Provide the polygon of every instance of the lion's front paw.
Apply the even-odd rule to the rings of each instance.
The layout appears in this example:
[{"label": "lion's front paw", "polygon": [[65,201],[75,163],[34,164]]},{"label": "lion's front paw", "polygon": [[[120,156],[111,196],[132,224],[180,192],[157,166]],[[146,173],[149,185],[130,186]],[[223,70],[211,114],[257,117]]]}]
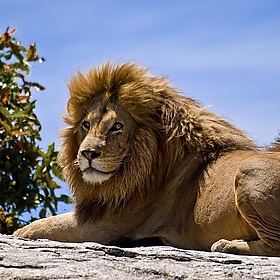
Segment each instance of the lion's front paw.
[{"label": "lion's front paw", "polygon": [[211,249],[212,252],[228,252],[230,245],[229,247],[229,243],[230,241],[224,239],[220,239],[222,240],[219,240],[212,244]]},{"label": "lion's front paw", "polygon": [[32,239],[31,235],[32,236],[35,234],[30,233],[29,230],[25,229],[27,228],[25,226],[24,228],[16,230],[13,234],[13,236],[17,237],[26,238]]},{"label": "lion's front paw", "polygon": [[231,241],[223,239],[221,239],[214,243],[211,247],[211,251],[214,252],[230,253],[235,254],[241,254],[243,253],[246,246],[247,242],[244,242],[244,240],[235,240]]},{"label": "lion's front paw", "polygon": [[38,220],[40,221],[36,221],[20,229],[19,229],[13,233],[14,236],[24,238],[32,239],[47,238],[44,233],[45,233],[46,228],[44,225],[44,223],[40,222],[43,220]]}]

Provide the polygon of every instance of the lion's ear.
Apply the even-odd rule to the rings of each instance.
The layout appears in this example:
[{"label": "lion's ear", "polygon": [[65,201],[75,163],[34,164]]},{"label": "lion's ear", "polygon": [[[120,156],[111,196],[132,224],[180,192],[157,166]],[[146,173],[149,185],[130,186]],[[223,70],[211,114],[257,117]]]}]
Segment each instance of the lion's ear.
[{"label": "lion's ear", "polygon": [[85,109],[86,107],[82,104],[84,103],[79,103],[77,100],[70,97],[67,103],[67,107],[66,108],[67,112],[63,117],[63,121],[67,124],[71,126],[75,126],[84,118],[86,109]]},{"label": "lion's ear", "polygon": [[72,114],[73,116],[73,110],[74,112],[73,107],[73,105],[71,101],[71,98],[69,98],[67,102],[66,111],[67,112],[67,116],[70,117]]},{"label": "lion's ear", "polygon": [[71,126],[74,126],[73,118],[74,114],[73,104],[71,102],[71,98],[70,98],[67,103],[66,112],[67,112],[62,118],[65,123]]}]

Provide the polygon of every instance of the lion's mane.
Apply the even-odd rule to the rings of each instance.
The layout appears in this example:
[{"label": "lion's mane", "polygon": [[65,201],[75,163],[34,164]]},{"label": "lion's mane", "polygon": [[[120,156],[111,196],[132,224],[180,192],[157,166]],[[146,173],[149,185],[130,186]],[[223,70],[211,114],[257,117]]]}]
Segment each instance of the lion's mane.
[{"label": "lion's mane", "polygon": [[270,146],[268,150],[274,152],[280,152],[280,136],[278,136],[278,137],[271,147]]},{"label": "lion's mane", "polygon": [[[63,174],[73,192],[76,203],[76,212],[86,219],[103,215],[111,211],[119,211],[142,201],[147,201],[151,200],[160,187],[164,187],[165,180],[176,167],[176,162],[185,157],[190,157],[189,165],[191,165],[191,155],[200,158],[201,165],[206,165],[215,159],[224,152],[238,149],[245,150],[257,149],[252,141],[241,131],[222,118],[202,107],[195,100],[180,95],[172,86],[167,79],[149,75],[147,70],[133,63],[125,63],[115,66],[110,63],[106,63],[102,66],[93,68],[86,74],[79,72],[73,77],[69,84],[70,98],[68,102],[66,114],[64,120],[69,127],[64,130],[61,135],[63,139],[59,155],[59,162],[63,169]],[[137,123],[139,127],[133,143],[129,143],[132,152],[120,171],[107,181],[99,185],[91,185],[83,181],[81,172],[75,163],[80,143],[79,137],[77,132],[82,120],[96,96],[101,96],[105,99],[115,99],[125,108]]]}]

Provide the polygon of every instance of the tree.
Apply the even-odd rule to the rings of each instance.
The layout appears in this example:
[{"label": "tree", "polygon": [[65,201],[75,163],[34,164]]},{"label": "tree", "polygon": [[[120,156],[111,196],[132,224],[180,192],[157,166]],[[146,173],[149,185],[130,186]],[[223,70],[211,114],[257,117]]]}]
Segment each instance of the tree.
[{"label": "tree", "polygon": [[39,213],[40,218],[56,214],[58,202],[70,203],[70,198],[66,195],[56,196],[55,190],[60,187],[55,181],[55,177],[62,179],[60,170],[56,162],[57,154],[54,143],[49,146],[46,152],[42,151],[37,143],[42,140],[40,136],[41,125],[34,111],[35,110],[36,100],[32,100],[32,90],[43,91],[44,87],[37,83],[28,81],[26,76],[30,74],[30,68],[31,64],[36,62],[43,63],[45,59],[37,55],[36,44],[31,44],[27,49],[12,36],[16,30],[11,30],[7,29],[1,36],[0,41],[0,232],[10,234],[16,229],[35,219],[31,213],[31,218],[27,221],[22,219],[22,214],[29,213],[34,209]]}]

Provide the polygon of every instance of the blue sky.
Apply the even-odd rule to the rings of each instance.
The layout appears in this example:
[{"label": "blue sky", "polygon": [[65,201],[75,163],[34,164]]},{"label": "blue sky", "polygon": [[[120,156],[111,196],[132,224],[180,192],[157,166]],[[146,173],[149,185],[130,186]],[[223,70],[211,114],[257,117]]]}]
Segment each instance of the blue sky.
[{"label": "blue sky", "polygon": [[236,0],[232,1],[216,0],[176,0],[172,1],[158,0],[129,1],[125,0],[112,1],[80,0],[39,1],[31,0],[1,0],[0,32],[3,33],[8,26],[18,29],[15,35],[25,45],[36,42],[39,54],[46,58],[46,63],[34,65],[30,80],[39,82],[47,88],[44,92],[35,92],[33,96],[37,101],[37,114],[43,126],[41,147],[46,148],[53,140],[58,144],[58,131],[65,126],[60,119],[64,112],[68,95],[67,82],[77,70],[85,71],[92,66],[110,60],[114,62],[133,61],[150,68],[151,73],[164,76],[172,80],[175,86],[184,94],[200,101],[202,105],[211,105],[210,109],[226,118],[244,130],[261,145],[269,144],[276,137],[280,127],[280,0]]}]

